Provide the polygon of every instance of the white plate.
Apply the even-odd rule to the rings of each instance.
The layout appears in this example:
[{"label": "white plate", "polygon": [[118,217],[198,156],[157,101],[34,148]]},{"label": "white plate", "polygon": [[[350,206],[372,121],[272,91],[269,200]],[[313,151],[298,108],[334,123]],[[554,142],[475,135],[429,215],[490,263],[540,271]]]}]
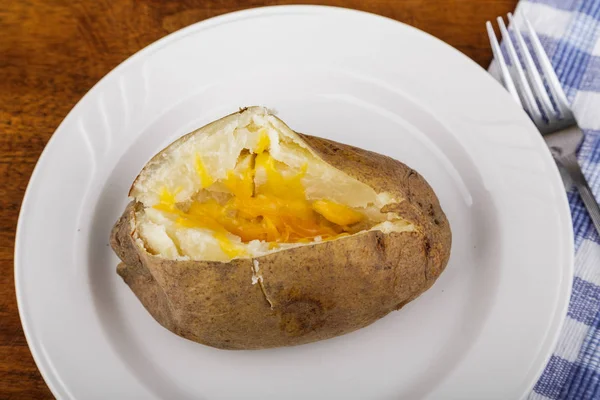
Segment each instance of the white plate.
[{"label": "white plate", "polygon": [[[58,128],[39,161],[28,188],[19,221],[15,259],[16,286],[22,323],[34,357],[52,392],[60,399],[255,399],[395,399],[400,398],[515,399],[531,389],[555,343],[569,298],[572,266],[572,234],[566,198],[555,165],[534,126],[492,77],[462,54],[425,33],[389,19],[350,10],[312,6],[287,6],[240,11],[190,26],[146,48],[109,73],[77,105]],[[454,241],[450,263],[435,286],[410,305],[357,332],[315,344],[261,351],[223,351],[197,344],[174,335],[156,323],[114,271],[118,260],[108,246],[109,230],[127,203],[126,193],[134,177],[152,155],[180,135],[248,104],[272,106],[293,129],[359,146],[395,157],[421,172],[434,188],[451,223]]]}]

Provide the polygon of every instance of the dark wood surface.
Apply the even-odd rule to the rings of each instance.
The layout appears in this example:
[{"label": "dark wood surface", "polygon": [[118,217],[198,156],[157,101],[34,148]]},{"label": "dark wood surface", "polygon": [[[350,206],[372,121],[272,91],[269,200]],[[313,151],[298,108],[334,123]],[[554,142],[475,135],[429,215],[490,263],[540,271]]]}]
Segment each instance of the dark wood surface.
[{"label": "dark wood surface", "polygon": [[[18,315],[13,278],[13,255],[15,228],[22,198],[35,163],[48,140],[63,118],[82,96],[106,73],[138,50],[171,32],[198,21],[235,10],[268,5],[316,2],[297,0],[178,0],[0,0],[0,176],[2,180],[0,189],[0,399],[42,399],[53,398],[38,371],[27,346]],[[484,27],[484,21],[513,10],[518,0],[328,0],[319,3],[359,9],[387,16],[427,31],[457,48],[484,67],[489,63],[491,56]]]}]

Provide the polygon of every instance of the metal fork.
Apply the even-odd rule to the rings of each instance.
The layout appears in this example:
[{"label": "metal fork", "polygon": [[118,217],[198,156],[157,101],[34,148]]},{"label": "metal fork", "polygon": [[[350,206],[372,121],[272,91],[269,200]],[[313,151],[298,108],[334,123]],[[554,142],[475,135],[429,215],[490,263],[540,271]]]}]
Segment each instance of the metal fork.
[{"label": "metal fork", "polygon": [[[497,20],[512,68],[507,65],[490,21],[485,22],[494,56],[500,69],[503,84],[517,103],[523,107],[543,136],[556,162],[567,171],[574,183],[590,215],[596,230],[600,235],[600,208],[581,170],[576,158],[576,151],[583,140],[584,136],[569,106],[566,96],[547,56],[530,22],[524,18],[533,51],[542,71],[543,77],[539,73],[532,56],[520,32],[516,27],[512,14],[508,13],[508,17],[515,40],[511,38],[502,18],[498,16]],[[515,48],[515,44],[521,56],[521,60]],[[551,93],[547,92],[544,81]]]}]

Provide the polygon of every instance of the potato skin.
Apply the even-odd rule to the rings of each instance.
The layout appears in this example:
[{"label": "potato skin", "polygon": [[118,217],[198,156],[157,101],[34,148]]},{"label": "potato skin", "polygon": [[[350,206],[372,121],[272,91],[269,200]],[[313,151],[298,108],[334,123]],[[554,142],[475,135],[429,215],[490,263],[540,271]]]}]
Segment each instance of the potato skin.
[{"label": "potato skin", "polygon": [[451,231],[447,220],[432,189],[418,173],[401,163],[386,156],[316,137],[299,135],[326,162],[381,192],[386,191],[405,201],[388,207],[387,211],[399,213],[417,227],[416,231],[385,234],[379,231],[371,231],[322,243],[294,248],[255,258],[262,280],[253,284],[253,259],[237,259],[230,262],[184,261],[166,260],[150,254],[137,245],[134,235],[135,210],[142,204],[131,202],[111,232],[111,246],[123,262],[117,268],[118,273],[157,321],[172,332],[194,341],[222,349],[257,349],[304,344],[344,334],[366,326],[411,301],[430,287],[446,266],[451,250]]}]

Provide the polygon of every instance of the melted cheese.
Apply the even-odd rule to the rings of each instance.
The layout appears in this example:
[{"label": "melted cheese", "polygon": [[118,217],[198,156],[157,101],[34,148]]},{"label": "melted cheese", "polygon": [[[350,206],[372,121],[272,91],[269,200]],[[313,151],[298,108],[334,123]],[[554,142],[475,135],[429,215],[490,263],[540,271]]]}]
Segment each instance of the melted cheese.
[{"label": "melted cheese", "polygon": [[[236,235],[245,243],[256,240],[279,243],[295,243],[308,242],[318,237],[322,240],[328,240],[350,232],[348,226],[359,222],[365,217],[361,213],[347,206],[324,199],[312,202],[307,201],[302,181],[306,173],[306,164],[298,171],[287,170],[284,176],[285,165],[276,161],[265,150],[268,145],[268,136],[263,133],[254,152],[257,155],[248,155],[241,157],[235,169],[228,172],[226,177],[222,182],[230,195],[226,201],[209,198],[202,201],[193,201],[185,207],[178,206],[175,200],[177,193],[170,193],[164,187],[161,193],[159,203],[153,207],[171,215],[179,226],[189,228],[200,228],[212,230],[223,252],[230,257],[240,256],[242,251],[229,239],[228,234]],[[209,189],[214,182],[203,167],[201,158],[197,156],[195,166],[203,185],[207,184]],[[255,179],[258,174],[261,178],[259,185]]]}]

